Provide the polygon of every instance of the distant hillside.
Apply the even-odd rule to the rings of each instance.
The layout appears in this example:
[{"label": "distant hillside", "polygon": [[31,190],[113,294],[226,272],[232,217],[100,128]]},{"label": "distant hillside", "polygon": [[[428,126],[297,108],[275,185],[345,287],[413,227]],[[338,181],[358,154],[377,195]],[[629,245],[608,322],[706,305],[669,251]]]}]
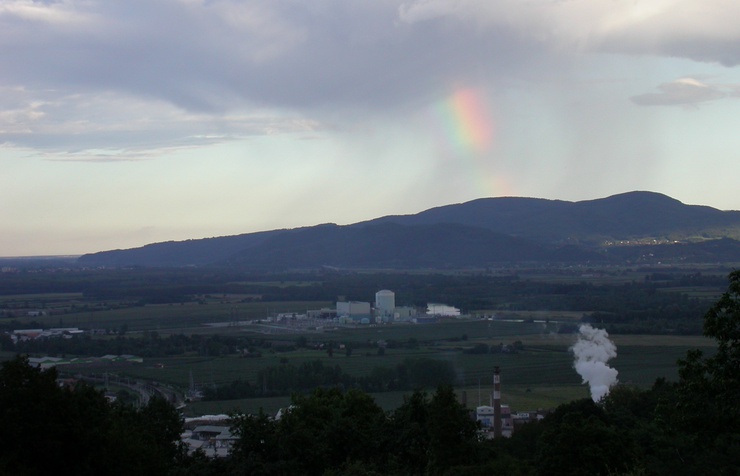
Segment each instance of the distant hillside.
[{"label": "distant hillside", "polygon": [[155,243],[132,249],[105,251],[83,255],[78,260],[78,264],[85,266],[105,266],[110,267],[133,266],[175,267],[188,266],[200,266],[218,263],[243,250],[260,244],[272,236],[278,235],[286,230],[271,231],[222,237]]},{"label": "distant hillside", "polygon": [[606,262],[634,262],[650,260],[697,261],[736,261],[740,256],[740,244],[733,239],[740,238],[740,212],[719,210],[706,206],[687,205],[661,194],[649,192],[631,192],[601,199],[577,202],[513,197],[480,199],[465,203],[434,208],[414,215],[388,216],[365,222],[344,226],[330,224],[289,230],[277,230],[233,236],[153,244],[134,249],[109,251],[85,255],[79,258],[78,264],[88,266],[231,266],[266,269],[305,268],[324,266],[355,268],[437,268],[481,266],[529,262],[565,263]]},{"label": "distant hillside", "polygon": [[390,223],[369,225],[362,227],[345,227],[334,225],[325,225],[283,233],[233,256],[229,261],[233,264],[266,267],[314,267],[324,265],[337,267],[432,268],[467,267],[498,263],[603,260],[598,254],[582,250],[576,250],[569,255],[558,255],[558,248],[545,246],[485,229],[455,224],[442,224],[409,226]]},{"label": "distant hillside", "polygon": [[559,242],[579,243],[598,246],[607,241],[638,239],[660,239],[687,240],[701,237],[707,239],[726,237],[740,239],[740,211],[722,211],[706,206],[686,205],[670,197],[655,192],[630,192],[601,199],[576,202],[530,198],[518,198],[512,197],[479,199],[465,203],[434,208],[414,215],[388,216],[362,223],[357,225],[388,222],[410,225],[446,223],[455,223],[484,228],[514,236],[519,236],[548,243]]}]

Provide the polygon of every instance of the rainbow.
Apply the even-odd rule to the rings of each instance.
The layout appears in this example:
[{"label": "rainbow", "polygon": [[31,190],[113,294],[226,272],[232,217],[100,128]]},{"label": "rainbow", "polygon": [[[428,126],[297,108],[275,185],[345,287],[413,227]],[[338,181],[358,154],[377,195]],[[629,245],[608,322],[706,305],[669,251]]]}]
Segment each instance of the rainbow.
[{"label": "rainbow", "polygon": [[494,128],[481,94],[471,89],[462,89],[455,92],[438,106],[438,115],[444,126],[449,143],[459,152],[469,151],[481,153],[487,151],[493,142]]},{"label": "rainbow", "polygon": [[471,179],[485,196],[493,196],[511,193],[505,177],[495,170],[491,160],[494,156],[495,134],[494,122],[484,95],[479,91],[469,88],[456,90],[449,96],[433,106],[433,115],[437,138],[445,156],[459,162],[461,166],[468,168]]}]

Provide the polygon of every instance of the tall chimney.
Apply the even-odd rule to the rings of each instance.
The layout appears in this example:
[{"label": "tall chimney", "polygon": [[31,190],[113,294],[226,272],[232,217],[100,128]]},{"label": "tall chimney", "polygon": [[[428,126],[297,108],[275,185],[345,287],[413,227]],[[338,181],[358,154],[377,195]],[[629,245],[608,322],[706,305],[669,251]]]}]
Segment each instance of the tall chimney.
[{"label": "tall chimney", "polygon": [[500,370],[498,366],[494,367],[493,385],[494,383],[493,394],[494,420],[494,438],[500,438],[502,435],[501,404],[500,383]]}]

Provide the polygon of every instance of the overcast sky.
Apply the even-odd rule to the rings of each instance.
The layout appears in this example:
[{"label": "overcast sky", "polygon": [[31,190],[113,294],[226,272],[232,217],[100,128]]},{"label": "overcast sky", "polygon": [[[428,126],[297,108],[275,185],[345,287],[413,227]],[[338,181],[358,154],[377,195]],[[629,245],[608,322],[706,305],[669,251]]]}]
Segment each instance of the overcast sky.
[{"label": "overcast sky", "polygon": [[0,256],[75,254],[139,246],[153,242],[235,234],[332,222],[346,224],[390,214],[415,213],[432,207],[484,197],[521,196],[577,201],[637,190],[661,192],[685,203],[740,210],[740,27],[740,1],[731,0],[0,0]]}]

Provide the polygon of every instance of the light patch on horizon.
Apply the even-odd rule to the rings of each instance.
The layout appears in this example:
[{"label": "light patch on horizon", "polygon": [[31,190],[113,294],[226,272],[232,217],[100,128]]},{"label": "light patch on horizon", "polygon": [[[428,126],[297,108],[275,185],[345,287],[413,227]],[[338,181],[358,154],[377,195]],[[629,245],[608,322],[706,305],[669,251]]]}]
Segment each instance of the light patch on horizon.
[{"label": "light patch on horizon", "polygon": [[94,19],[71,7],[73,2],[43,2],[23,0],[7,0],[0,5],[0,18],[4,17],[15,18],[30,22],[34,22],[58,26],[66,26],[79,27],[92,23]]},{"label": "light patch on horizon", "polygon": [[[684,105],[695,106],[700,103],[728,97],[730,93],[724,91],[719,87],[704,83],[692,78],[682,78],[672,82],[659,85],[660,93],[650,93],[634,96],[630,99],[636,104],[643,106],[668,105]],[[736,84],[733,88],[736,91],[738,87]]]}]

